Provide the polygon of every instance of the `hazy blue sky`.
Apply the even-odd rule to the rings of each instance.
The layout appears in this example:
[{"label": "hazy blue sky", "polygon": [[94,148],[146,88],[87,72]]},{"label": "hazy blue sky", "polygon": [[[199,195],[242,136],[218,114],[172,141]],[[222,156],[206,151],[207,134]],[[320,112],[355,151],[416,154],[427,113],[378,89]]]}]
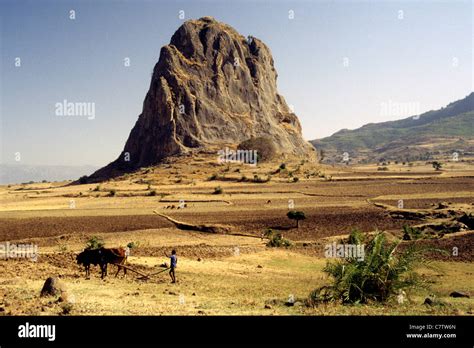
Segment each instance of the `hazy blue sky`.
[{"label": "hazy blue sky", "polygon": [[[252,35],[264,41],[272,51],[279,76],[278,81],[279,91],[294,108],[301,121],[305,138],[309,140],[330,135],[342,128],[356,128],[366,123],[397,119],[408,116],[385,110],[381,105],[415,105],[420,112],[438,108],[452,101],[463,98],[473,90],[473,10],[471,1],[270,1],[44,1],[0,0],[1,32],[1,127],[2,163],[14,163],[18,151],[24,164],[103,165],[115,159],[120,152],[140,112],[161,47],[168,43],[173,33],[184,22],[177,16],[184,9],[186,20],[209,15],[232,26],[245,36]],[[79,117],[60,117],[55,115],[55,104],[65,99],[72,102],[95,102],[95,118]],[[76,20],[69,19],[69,10],[76,10]],[[123,66],[125,57],[130,57],[130,67]],[[294,19],[289,19],[289,10],[294,10]],[[21,58],[21,66],[15,66],[16,58]]]}]

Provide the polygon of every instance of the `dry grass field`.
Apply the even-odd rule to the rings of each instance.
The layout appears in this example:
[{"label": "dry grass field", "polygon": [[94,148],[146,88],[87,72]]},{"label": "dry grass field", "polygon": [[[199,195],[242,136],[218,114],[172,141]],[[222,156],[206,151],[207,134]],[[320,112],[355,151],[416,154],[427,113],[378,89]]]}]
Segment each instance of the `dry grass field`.
[{"label": "dry grass field", "polygon": [[[40,298],[39,294],[46,277],[59,276],[72,296],[70,315],[344,315],[474,314],[474,300],[470,298],[453,298],[448,295],[454,290],[474,294],[474,231],[446,233],[441,237],[419,242],[449,251],[450,255],[432,256],[435,269],[421,268],[417,271],[429,278],[430,288],[408,294],[408,301],[401,305],[392,300],[385,304],[353,305],[331,304],[308,307],[303,303],[312,290],[330,281],[322,270],[328,260],[324,256],[324,245],[345,238],[355,227],[364,232],[380,230],[401,238],[403,225],[416,225],[427,220],[398,217],[393,214],[402,199],[404,213],[436,211],[438,203],[445,202],[444,212],[454,211],[470,213],[474,212],[474,167],[471,161],[446,163],[441,171],[435,171],[429,164],[415,163],[411,166],[399,164],[388,165],[388,170],[380,171],[376,165],[352,166],[326,166],[285,159],[286,168],[279,169],[280,163],[266,163],[255,167],[237,164],[217,164],[214,157],[200,155],[192,158],[182,158],[99,184],[72,185],[68,182],[20,184],[0,187],[0,242],[37,244],[40,250],[37,261],[18,259],[0,260],[0,315],[52,315],[64,312],[64,305],[53,298]],[[162,263],[169,260],[163,254],[175,248],[178,253],[177,284],[172,284],[166,271],[146,281],[139,280],[133,272],[114,278],[114,265],[105,280],[100,280],[98,268],[94,268],[91,279],[85,280],[84,270],[77,265],[75,258],[92,236],[100,236],[110,248],[136,242],[127,264],[135,270],[148,274],[158,271]],[[222,225],[229,229],[226,234],[182,230],[153,211],[190,224]],[[294,244],[287,248],[270,248],[261,236],[266,227],[279,230]],[[298,228],[285,215],[292,206],[307,215]],[[422,304],[427,295],[434,295],[441,301],[432,306]],[[284,305],[291,295],[297,300],[294,306]],[[459,251],[456,257],[450,253],[455,246]]]}]

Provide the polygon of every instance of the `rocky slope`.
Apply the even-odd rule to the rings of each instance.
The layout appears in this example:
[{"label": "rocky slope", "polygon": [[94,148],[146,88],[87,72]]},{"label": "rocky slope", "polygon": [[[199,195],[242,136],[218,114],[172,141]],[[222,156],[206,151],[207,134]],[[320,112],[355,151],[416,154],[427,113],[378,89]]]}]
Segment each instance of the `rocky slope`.
[{"label": "rocky slope", "polygon": [[187,21],[174,33],[169,44],[161,48],[159,60],[155,66],[149,90],[144,101],[143,110],[131,132],[122,152],[116,160],[93,174],[89,180],[96,181],[159,163],[169,156],[192,153],[199,150],[216,151],[227,146],[235,147],[249,139],[271,139],[277,154],[286,154],[314,158],[315,152],[311,145],[302,138],[300,124],[295,114],[291,112],[283,97],[278,94],[276,83],[277,75],[270,50],[264,43],[253,37],[244,38],[231,27],[210,17],[205,17],[198,20]]}]

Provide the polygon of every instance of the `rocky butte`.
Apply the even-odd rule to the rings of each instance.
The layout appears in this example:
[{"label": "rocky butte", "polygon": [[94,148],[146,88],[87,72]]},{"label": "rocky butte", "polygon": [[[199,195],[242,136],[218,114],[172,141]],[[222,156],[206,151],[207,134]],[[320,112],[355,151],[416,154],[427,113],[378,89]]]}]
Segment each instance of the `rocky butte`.
[{"label": "rocky butte", "polygon": [[235,148],[243,143],[250,147],[253,141],[257,147],[263,144],[273,147],[275,155],[292,155],[312,159],[316,158],[314,148],[303,139],[298,118],[289,108],[282,96],[278,94],[276,82],[277,74],[270,49],[261,41],[251,36],[245,38],[233,28],[210,17],[186,21],[173,35],[169,44],[162,47],[158,62],[154,68],[149,90],[145,98],[142,112],[131,132],[122,152],[116,160],[90,176],[88,181],[99,181],[144,167],[158,164],[170,156],[191,154],[195,151],[217,151],[227,146]]}]

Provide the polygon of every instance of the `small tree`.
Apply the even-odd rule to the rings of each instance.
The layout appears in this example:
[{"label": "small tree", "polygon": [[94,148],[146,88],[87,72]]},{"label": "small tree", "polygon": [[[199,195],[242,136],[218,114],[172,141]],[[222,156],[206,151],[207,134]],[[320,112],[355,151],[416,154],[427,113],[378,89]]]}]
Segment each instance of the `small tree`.
[{"label": "small tree", "polygon": [[299,228],[299,221],[302,220],[306,219],[304,212],[300,211],[290,211],[287,213],[287,217],[291,220],[296,220],[296,227]]},{"label": "small tree", "polygon": [[441,163],[437,161],[433,161],[432,164],[433,168],[437,171],[441,170],[442,166],[442,164]]}]

